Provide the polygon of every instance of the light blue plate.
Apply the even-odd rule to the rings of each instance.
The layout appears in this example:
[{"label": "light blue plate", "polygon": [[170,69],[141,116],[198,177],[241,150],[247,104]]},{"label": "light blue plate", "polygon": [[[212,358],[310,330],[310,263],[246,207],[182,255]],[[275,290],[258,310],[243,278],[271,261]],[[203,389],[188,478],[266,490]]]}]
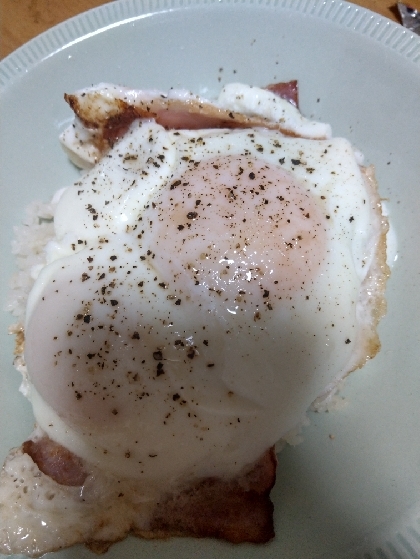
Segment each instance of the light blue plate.
[{"label": "light blue plate", "polygon": [[[305,442],[296,448],[288,448],[280,454],[277,483],[274,489],[276,540],[265,546],[233,545],[209,540],[178,539],[156,542],[129,539],[112,547],[106,558],[252,559],[345,559],[413,559],[420,558],[420,260],[418,247],[420,236],[420,38],[378,15],[349,3],[331,0],[244,0],[240,1],[170,0],[143,1],[121,0],[86,13],[64,23],[28,43],[0,63],[0,184],[1,302],[4,306],[13,263],[9,248],[14,225],[21,222],[25,206],[34,199],[48,199],[57,188],[69,184],[78,175],[61,150],[57,136],[72,116],[62,93],[102,81],[146,88],[186,87],[207,96],[216,93],[224,82],[241,81],[258,85],[298,78],[302,110],[306,115],[332,123],[335,135],[349,137],[375,166],[382,196],[389,199],[389,208],[398,239],[398,257],[387,291],[390,310],[380,326],[383,350],[366,368],[351,375],[345,388],[346,408],[329,414],[310,414],[311,425],[304,431]],[[13,340],[5,333],[12,319],[3,312],[0,331],[0,461],[30,433],[33,421],[29,405],[18,392],[20,379],[12,366]],[[79,547],[53,555],[62,558],[94,558],[86,549]]]}]

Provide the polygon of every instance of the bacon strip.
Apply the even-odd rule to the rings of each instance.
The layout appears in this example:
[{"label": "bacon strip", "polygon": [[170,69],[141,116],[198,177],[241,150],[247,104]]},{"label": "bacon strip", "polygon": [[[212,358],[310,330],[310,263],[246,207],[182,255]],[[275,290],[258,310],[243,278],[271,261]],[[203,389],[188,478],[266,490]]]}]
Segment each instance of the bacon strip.
[{"label": "bacon strip", "polygon": [[275,482],[277,461],[273,446],[260,459],[248,473],[233,480],[224,480],[213,478],[204,479],[176,495],[172,495],[158,505],[151,524],[151,531],[155,534],[176,536],[211,537],[222,539],[235,543],[249,542],[254,543],[266,543],[274,537],[273,514],[273,505],[268,495]]},{"label": "bacon strip", "polygon": [[22,448],[23,452],[29,455],[37,465],[41,472],[47,475],[59,484],[69,486],[82,486],[88,474],[84,471],[82,459],[80,459],[71,452],[48,437],[43,437],[35,441],[29,440],[23,443]]},{"label": "bacon strip", "polygon": [[281,82],[269,85],[264,88],[274,93],[280,97],[288,101],[296,107],[299,108],[298,93],[298,84],[297,80],[293,80],[288,82]]},{"label": "bacon strip", "polygon": [[[157,503],[147,531],[133,528],[134,535],[147,538],[164,538],[172,536],[211,537],[226,540],[233,543],[266,543],[274,537],[273,514],[273,506],[269,494],[275,482],[277,461],[273,446],[261,456],[249,471],[231,480],[208,478],[196,481],[178,493],[166,496],[162,501]],[[71,486],[82,486],[87,476],[82,460],[61,445],[45,436],[39,439],[26,441],[21,448],[29,455],[43,473],[62,485]],[[88,547],[98,552],[104,552],[113,542],[85,541]]]},{"label": "bacon strip", "polygon": [[[81,122],[89,129],[101,130],[97,146],[102,152],[112,145],[125,133],[132,122],[137,118],[154,118],[157,123],[168,129],[174,129],[239,128],[265,127],[269,129],[280,130],[284,135],[295,136],[293,132],[284,128],[279,124],[258,116],[249,116],[219,108],[210,103],[200,102],[196,100],[186,100],[170,99],[158,96],[151,100],[140,100],[134,105],[117,98],[107,103],[106,110],[100,110],[97,103],[101,96],[99,92],[85,92],[81,97],[77,94],[65,94],[64,98]],[[267,89],[297,106],[298,102],[297,80],[268,85]]]}]

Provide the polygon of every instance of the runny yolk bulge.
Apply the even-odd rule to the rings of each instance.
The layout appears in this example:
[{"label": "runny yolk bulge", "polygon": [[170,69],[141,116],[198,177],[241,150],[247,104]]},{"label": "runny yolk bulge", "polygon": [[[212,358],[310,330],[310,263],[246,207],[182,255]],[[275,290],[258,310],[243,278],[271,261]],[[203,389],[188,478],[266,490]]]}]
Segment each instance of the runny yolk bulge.
[{"label": "runny yolk bulge", "polygon": [[322,224],[324,220],[315,197],[285,169],[255,158],[243,156],[226,156],[198,162],[190,161],[187,169],[179,178],[173,177],[168,188],[162,190],[152,203],[147,206],[142,220],[146,226],[142,241],[147,249],[149,261],[164,280],[169,290],[187,295],[218,313],[256,312],[265,305],[269,310],[283,298],[310,288],[311,283],[325,257],[326,245],[326,232]]}]

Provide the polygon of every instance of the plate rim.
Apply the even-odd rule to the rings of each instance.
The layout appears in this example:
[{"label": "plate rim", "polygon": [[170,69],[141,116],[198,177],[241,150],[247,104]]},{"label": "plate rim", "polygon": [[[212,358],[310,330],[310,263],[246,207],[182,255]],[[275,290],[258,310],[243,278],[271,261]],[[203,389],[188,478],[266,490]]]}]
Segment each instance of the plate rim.
[{"label": "plate rim", "polygon": [[73,45],[93,35],[101,33],[111,28],[146,17],[166,12],[207,7],[218,9],[236,6],[248,9],[274,9],[280,11],[297,12],[307,16],[323,19],[361,35],[365,36],[397,53],[406,59],[420,66],[420,37],[393,21],[364,7],[342,0],[115,0],[76,15],[50,28],[21,46],[0,61],[0,93],[22,76],[44,60]]}]

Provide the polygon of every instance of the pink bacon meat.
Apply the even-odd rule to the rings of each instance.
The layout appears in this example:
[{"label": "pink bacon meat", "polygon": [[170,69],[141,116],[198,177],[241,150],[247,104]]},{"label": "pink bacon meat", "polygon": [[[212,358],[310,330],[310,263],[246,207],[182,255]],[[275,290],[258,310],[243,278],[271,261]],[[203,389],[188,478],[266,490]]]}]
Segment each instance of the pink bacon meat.
[{"label": "pink bacon meat", "polygon": [[[65,99],[85,127],[99,132],[95,139],[96,145],[102,152],[106,151],[125,133],[132,122],[137,118],[154,118],[157,123],[168,129],[176,129],[241,128],[263,127],[278,130],[286,135],[295,136],[292,131],[282,128],[281,123],[276,123],[259,116],[250,116],[216,107],[212,104],[195,100],[189,100],[169,99],[160,95],[150,100],[138,100],[135,104],[131,104],[121,99],[113,99],[112,103],[107,103],[107,110],[103,113],[95,109],[95,103],[101,94],[97,91],[80,94],[65,94]],[[267,89],[298,107],[298,89],[297,80],[268,85]]]}]

